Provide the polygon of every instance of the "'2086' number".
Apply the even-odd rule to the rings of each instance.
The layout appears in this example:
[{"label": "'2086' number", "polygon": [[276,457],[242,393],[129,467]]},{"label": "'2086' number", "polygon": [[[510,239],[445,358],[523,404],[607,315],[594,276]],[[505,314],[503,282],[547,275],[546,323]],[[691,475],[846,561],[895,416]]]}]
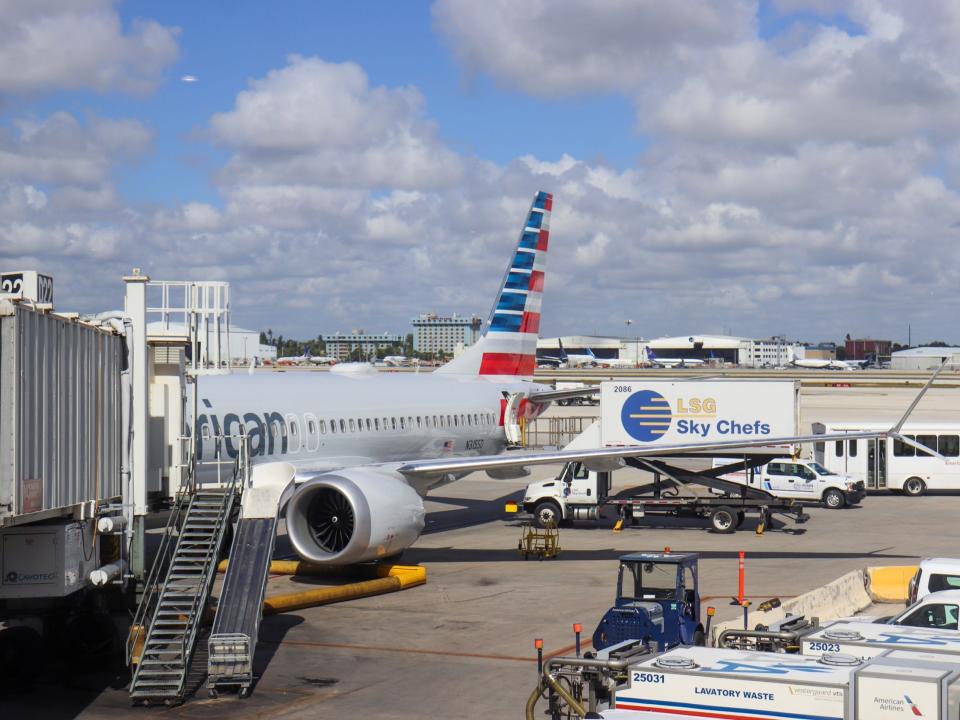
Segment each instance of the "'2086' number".
[{"label": "'2086' number", "polygon": [[619,393],[632,393],[632,386],[626,385],[614,385],[614,392]]},{"label": "'2086' number", "polygon": [[638,682],[658,684],[665,683],[665,677],[663,674],[643,672],[633,672],[633,682]]},{"label": "'2086' number", "polygon": [[810,642],[810,650],[816,652],[839,652],[841,648],[838,643],[814,642]]}]

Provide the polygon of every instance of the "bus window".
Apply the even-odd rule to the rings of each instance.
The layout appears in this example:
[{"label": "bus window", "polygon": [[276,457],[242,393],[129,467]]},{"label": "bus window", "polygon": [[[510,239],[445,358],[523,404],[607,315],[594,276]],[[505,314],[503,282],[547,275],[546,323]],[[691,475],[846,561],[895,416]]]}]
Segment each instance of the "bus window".
[{"label": "bus window", "polygon": [[837,440],[835,444],[835,455],[839,458],[843,457],[844,453],[843,440]]},{"label": "bus window", "polygon": [[949,457],[956,457],[960,456],[960,436],[956,435],[942,435],[938,437],[938,450],[940,454]]},{"label": "bus window", "polygon": [[[898,439],[894,439],[893,451],[894,457],[911,457],[915,456],[915,448],[902,442]],[[905,435],[904,437],[914,440],[914,436]]]},{"label": "bus window", "polygon": [[[937,450],[937,435],[917,435],[917,442],[934,451],[935,453]],[[922,451],[918,451],[917,456],[930,457],[930,455]]]},{"label": "bus window", "polygon": [[849,457],[856,457],[858,452],[858,446],[859,440],[852,439],[848,441],[848,453]]}]

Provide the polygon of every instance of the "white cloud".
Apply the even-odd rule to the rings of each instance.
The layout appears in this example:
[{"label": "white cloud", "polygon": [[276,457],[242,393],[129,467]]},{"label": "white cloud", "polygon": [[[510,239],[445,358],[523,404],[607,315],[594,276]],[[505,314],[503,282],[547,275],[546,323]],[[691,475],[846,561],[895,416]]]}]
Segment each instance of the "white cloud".
[{"label": "white cloud", "polygon": [[4,0],[0,5],[0,93],[29,93],[62,89],[92,89],[100,91],[116,90],[140,94],[153,89],[159,82],[163,69],[176,59],[178,51],[176,40],[177,30],[149,20],[136,20],[128,30],[123,27],[113,0]]},{"label": "white cloud", "polygon": [[412,190],[435,187],[457,181],[462,169],[462,160],[439,140],[435,124],[424,117],[422,95],[414,88],[371,87],[364,71],[354,63],[331,63],[315,58],[291,57],[287,66],[250,82],[250,88],[238,94],[234,109],[213,116],[210,125],[214,139],[237,152],[222,175],[225,186],[273,188],[284,191],[271,193],[275,201],[296,186],[332,188],[394,188]]}]

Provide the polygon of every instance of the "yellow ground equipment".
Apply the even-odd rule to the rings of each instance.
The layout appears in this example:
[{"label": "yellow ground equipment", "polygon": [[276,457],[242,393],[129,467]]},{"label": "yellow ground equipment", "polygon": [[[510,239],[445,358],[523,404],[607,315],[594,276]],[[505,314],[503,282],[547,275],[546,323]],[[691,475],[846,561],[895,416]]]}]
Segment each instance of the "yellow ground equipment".
[{"label": "yellow ground equipment", "polygon": [[549,523],[542,529],[535,526],[531,520],[521,525],[521,537],[518,543],[518,551],[526,561],[530,556],[534,556],[541,560],[545,558],[551,558],[557,556],[561,550],[559,543],[559,530],[554,523]]}]

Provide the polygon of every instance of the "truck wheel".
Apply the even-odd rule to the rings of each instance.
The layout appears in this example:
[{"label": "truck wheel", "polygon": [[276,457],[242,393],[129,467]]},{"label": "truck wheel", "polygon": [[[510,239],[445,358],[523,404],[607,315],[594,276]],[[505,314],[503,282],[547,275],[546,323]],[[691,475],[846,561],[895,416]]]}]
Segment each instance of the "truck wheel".
[{"label": "truck wheel", "polygon": [[722,506],[715,509],[710,518],[711,525],[713,530],[718,533],[727,534],[733,533],[736,528],[736,519],[734,511],[730,508],[726,506]]},{"label": "truck wheel", "polygon": [[823,504],[828,508],[833,509],[839,509],[844,507],[846,503],[844,496],[840,491],[834,488],[830,488],[825,491],[822,500]]},{"label": "truck wheel", "polygon": [[549,500],[545,500],[540,502],[535,506],[533,514],[537,526],[541,528],[546,528],[551,522],[553,527],[559,527],[561,520],[561,514],[560,507],[553,501]]},{"label": "truck wheel", "polygon": [[914,497],[922,495],[926,488],[923,480],[918,477],[911,477],[906,480],[903,485],[903,490],[904,494]]},{"label": "truck wheel", "polygon": [[42,653],[43,639],[34,629],[23,626],[17,626],[0,631],[0,689],[5,690],[19,688],[30,684],[41,672],[43,665]]}]

